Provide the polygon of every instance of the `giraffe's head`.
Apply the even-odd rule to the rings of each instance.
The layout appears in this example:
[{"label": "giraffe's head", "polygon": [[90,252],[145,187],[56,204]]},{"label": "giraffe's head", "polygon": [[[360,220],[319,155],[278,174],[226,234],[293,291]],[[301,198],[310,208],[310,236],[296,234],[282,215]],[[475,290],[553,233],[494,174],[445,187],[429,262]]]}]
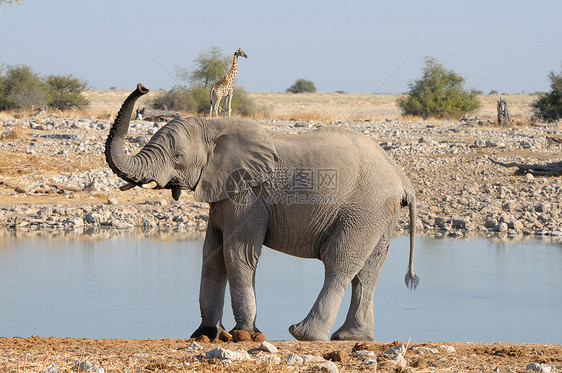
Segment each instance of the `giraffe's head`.
[{"label": "giraffe's head", "polygon": [[247,54],[241,49],[239,47],[235,52],[234,54],[236,57],[241,56],[241,57],[248,58]]}]

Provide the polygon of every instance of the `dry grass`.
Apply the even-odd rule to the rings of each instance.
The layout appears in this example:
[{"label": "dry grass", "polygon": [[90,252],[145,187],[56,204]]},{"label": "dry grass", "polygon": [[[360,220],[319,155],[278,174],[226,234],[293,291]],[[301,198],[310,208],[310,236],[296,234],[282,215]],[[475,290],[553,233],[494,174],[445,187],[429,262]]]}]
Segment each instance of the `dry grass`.
[{"label": "dry grass", "polygon": [[[132,88],[131,91],[108,90],[100,91],[85,91],[84,96],[91,102],[87,109],[89,115],[102,119],[110,115],[115,116],[119,110],[123,102],[131,92]],[[142,97],[137,101],[137,106],[147,106],[149,101],[153,100],[158,95],[162,93],[162,91],[150,91],[149,93]]]},{"label": "dry grass", "polygon": [[[284,93],[248,93],[249,98],[254,101],[258,109],[252,119],[263,119],[312,121],[382,121],[387,119],[396,120],[420,120],[420,118],[404,117],[396,103],[400,95],[364,94],[330,93],[304,93],[300,94]],[[88,115],[103,119],[109,116],[115,116],[130,91],[105,90],[107,91],[85,91],[85,96],[92,104],[84,111],[77,111],[71,115],[81,116]],[[512,119],[516,121],[527,121],[532,115],[530,105],[537,97],[529,95],[510,95],[505,97],[508,103]],[[472,114],[484,119],[496,120],[496,103],[498,96],[483,95],[478,97],[483,106]],[[164,91],[150,91],[147,95],[140,98],[137,105],[142,107]],[[181,113],[186,116],[197,116],[197,113]]]},{"label": "dry grass", "polygon": [[9,141],[18,140],[25,140],[27,137],[30,128],[22,126],[21,124],[18,124],[13,127],[9,128],[8,128],[1,133],[0,138],[0,139]]},{"label": "dry grass", "polygon": [[26,154],[16,150],[14,151],[4,151],[0,152],[0,174],[4,177],[26,175],[44,174],[45,173],[78,172],[90,170],[99,167],[103,166],[104,158],[100,155],[90,155],[87,157],[70,157],[66,155],[62,155],[54,154],[47,157],[39,155],[30,154]]},{"label": "dry grass", "polygon": [[[253,100],[258,110],[251,118],[256,119],[293,120],[304,121],[345,121],[349,122],[368,121],[401,120],[411,121],[422,119],[413,117],[403,117],[401,111],[396,103],[400,95],[364,94],[330,93],[304,93],[300,94],[284,93],[248,93],[249,98]],[[62,113],[57,110],[48,110],[45,114],[63,115],[68,118],[91,117],[106,119],[115,116],[130,91],[104,90],[106,91],[88,91],[84,94],[91,104],[83,110],[72,110]],[[528,95],[509,95],[504,97],[508,103],[512,120],[522,122],[528,121],[532,114],[530,105],[536,100],[536,96]],[[496,105],[498,96],[480,95],[479,99],[482,104],[481,108],[470,115],[495,121],[497,112]],[[150,92],[139,99],[137,106],[147,106],[149,102],[164,91],[156,90]],[[13,117],[21,117],[30,116],[34,114],[30,109],[4,113]],[[197,114],[184,112],[183,116],[198,116]]]}]

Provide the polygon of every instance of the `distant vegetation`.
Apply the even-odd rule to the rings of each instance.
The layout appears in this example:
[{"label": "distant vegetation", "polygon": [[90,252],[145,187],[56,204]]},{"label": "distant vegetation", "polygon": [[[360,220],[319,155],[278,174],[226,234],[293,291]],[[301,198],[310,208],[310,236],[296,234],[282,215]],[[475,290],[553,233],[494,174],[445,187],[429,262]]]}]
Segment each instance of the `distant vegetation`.
[{"label": "distant vegetation", "polygon": [[63,110],[74,107],[81,108],[86,106],[90,103],[82,94],[87,88],[87,83],[80,79],[71,75],[60,76],[56,75],[51,75],[46,78],[46,82],[49,88],[49,106]]},{"label": "distant vegetation", "polygon": [[562,70],[560,74],[556,74],[552,71],[549,75],[551,91],[547,93],[540,93],[537,101],[532,104],[533,112],[538,118],[549,121],[556,121],[562,118]]},{"label": "distant vegetation", "polygon": [[312,93],[316,92],[316,88],[313,82],[309,80],[303,79],[297,79],[293,85],[286,90],[286,92],[295,93]]},{"label": "distant vegetation", "polygon": [[411,115],[420,116],[424,118],[432,117],[439,118],[447,118],[456,117],[476,109],[480,106],[477,96],[478,91],[464,88],[464,78],[453,71],[445,69],[437,60],[431,57],[427,57],[425,61],[425,66],[423,70],[423,76],[419,79],[409,84],[410,89],[407,95],[399,99],[397,103],[405,115]]},{"label": "distant vegetation", "polygon": [[8,5],[12,5],[13,3],[20,4],[24,1],[22,0],[0,0],[0,11],[1,13],[1,9],[2,5],[6,4]]},{"label": "distant vegetation", "polygon": [[[176,68],[176,77],[181,81],[188,83],[188,86],[178,84],[162,95],[155,98],[152,102],[151,106],[156,109],[162,109],[192,112],[200,114],[208,113],[210,109],[210,91],[212,84],[221,78],[230,66],[232,56],[224,55],[219,47],[212,47],[207,51],[202,51],[194,61],[194,66],[192,70],[181,68]],[[251,116],[255,111],[255,105],[243,88],[235,84],[234,93],[232,100],[232,106],[233,112],[245,116]],[[222,105],[224,108],[224,100]]]},{"label": "distant vegetation", "polygon": [[26,65],[17,65],[13,66],[8,66],[5,72],[0,70],[0,110],[14,109],[30,107],[43,107],[47,106],[63,110],[74,108],[83,108],[89,104],[87,99],[81,94],[87,89],[87,83],[84,81],[71,75],[61,76],[55,75],[51,75],[44,78],[34,73],[30,67]]}]

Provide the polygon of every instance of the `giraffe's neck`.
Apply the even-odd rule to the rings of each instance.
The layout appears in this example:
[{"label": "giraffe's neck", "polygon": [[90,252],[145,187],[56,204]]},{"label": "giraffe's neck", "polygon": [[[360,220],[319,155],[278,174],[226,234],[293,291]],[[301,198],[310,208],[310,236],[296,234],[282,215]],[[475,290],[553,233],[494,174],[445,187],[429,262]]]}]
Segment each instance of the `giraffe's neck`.
[{"label": "giraffe's neck", "polygon": [[237,71],[237,58],[238,58],[235,54],[232,59],[231,67],[230,68],[225,75],[225,78],[231,82],[233,81],[236,75]]}]

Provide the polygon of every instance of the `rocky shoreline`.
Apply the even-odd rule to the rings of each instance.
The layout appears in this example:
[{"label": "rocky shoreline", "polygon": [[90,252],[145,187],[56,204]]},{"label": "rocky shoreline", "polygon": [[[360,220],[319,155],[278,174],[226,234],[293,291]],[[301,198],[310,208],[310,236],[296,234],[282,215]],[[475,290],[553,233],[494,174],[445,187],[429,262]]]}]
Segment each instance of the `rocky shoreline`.
[{"label": "rocky shoreline", "polygon": [[[378,142],[405,171],[416,189],[418,214],[417,228],[420,232],[437,235],[460,236],[470,234],[522,236],[529,235],[562,237],[562,178],[515,174],[515,170],[492,163],[489,157],[506,162],[550,162],[562,160],[562,149],[555,146],[547,148],[546,136],[558,133],[557,125],[519,125],[511,128],[492,126],[490,122],[465,117],[458,121],[435,121],[409,122],[389,119],[381,122],[296,122],[260,121],[268,131],[282,131],[295,134],[328,125],[344,126],[360,132]],[[8,230],[31,231],[64,231],[78,233],[138,230],[149,232],[173,231],[181,233],[205,231],[208,208],[207,204],[194,201],[191,193],[185,193],[178,202],[173,201],[169,191],[149,191],[138,188],[125,192],[117,189],[124,183],[109,171],[103,155],[105,140],[112,121],[92,118],[64,118],[51,115],[40,115],[24,118],[0,117],[1,132],[0,153],[0,226]],[[135,154],[162,124],[146,121],[133,121],[129,135],[128,152]],[[407,230],[409,222],[405,211],[400,219],[398,231]]]}]

